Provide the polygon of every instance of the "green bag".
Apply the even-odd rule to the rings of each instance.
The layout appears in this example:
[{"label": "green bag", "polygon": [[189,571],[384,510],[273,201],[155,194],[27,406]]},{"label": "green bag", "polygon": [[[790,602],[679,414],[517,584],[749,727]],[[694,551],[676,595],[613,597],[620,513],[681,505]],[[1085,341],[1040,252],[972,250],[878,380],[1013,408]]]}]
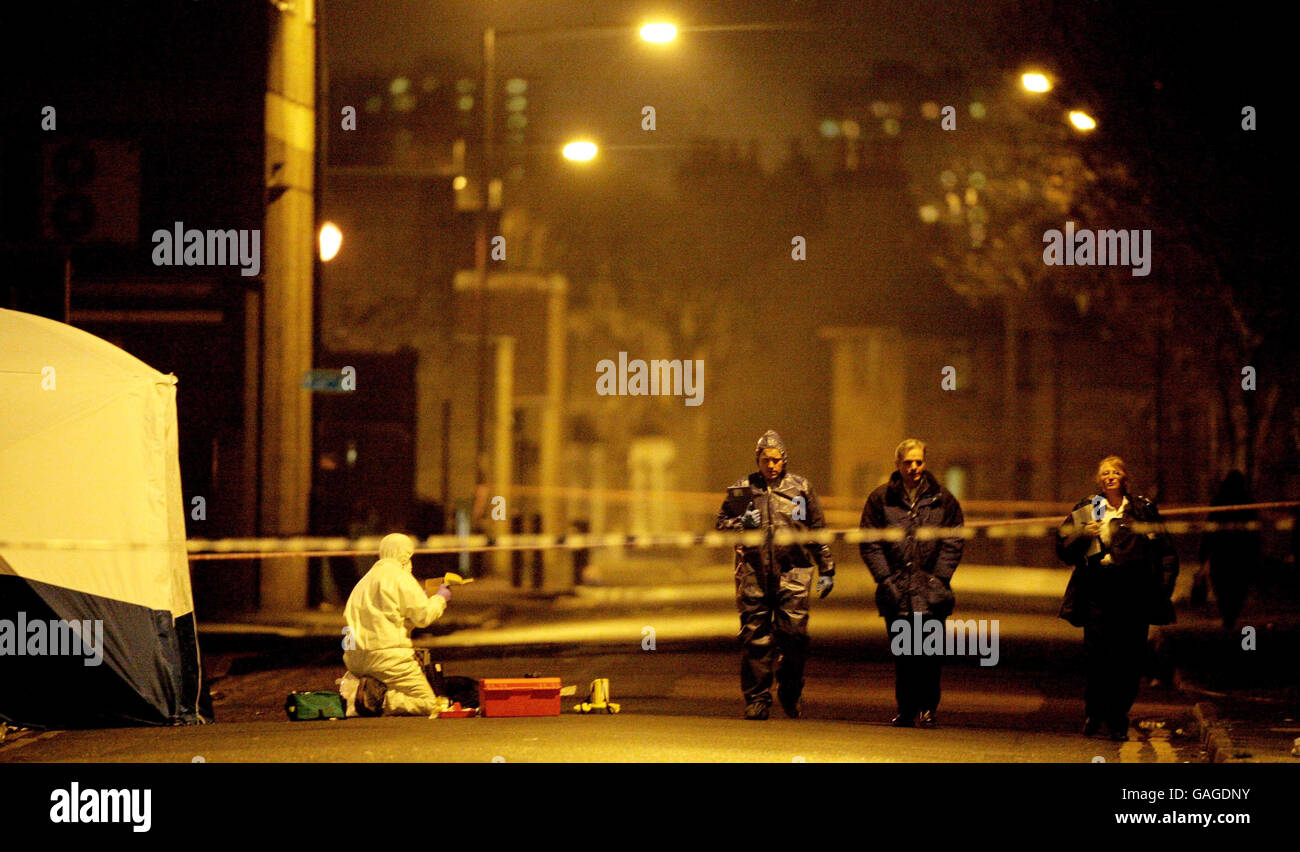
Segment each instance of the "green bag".
[{"label": "green bag", "polygon": [[329,691],[313,691],[309,692],[293,692],[288,695],[285,702],[285,709],[291,721],[298,721],[324,719],[338,719],[345,718],[346,712],[344,701],[340,693]]}]

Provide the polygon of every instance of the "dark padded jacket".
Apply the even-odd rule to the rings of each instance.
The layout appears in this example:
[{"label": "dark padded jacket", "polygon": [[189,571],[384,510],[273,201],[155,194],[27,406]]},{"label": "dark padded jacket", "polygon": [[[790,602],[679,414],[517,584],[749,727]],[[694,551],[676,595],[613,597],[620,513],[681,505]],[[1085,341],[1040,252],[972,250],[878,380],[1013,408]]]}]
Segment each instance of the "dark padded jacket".
[{"label": "dark padded jacket", "polygon": [[[1079,627],[1101,620],[1141,621],[1150,624],[1170,624],[1176,620],[1171,598],[1179,567],[1178,555],[1170,536],[1163,532],[1137,533],[1130,528],[1135,523],[1162,523],[1155,503],[1142,496],[1128,495],[1129,507],[1123,516],[1111,520],[1111,542],[1109,548],[1099,545],[1095,552],[1089,555],[1094,540],[1082,530],[1081,514],[1090,513],[1092,497],[1080,500],[1058,528],[1057,552],[1062,561],[1074,567],[1060,609],[1060,617]],[[1101,560],[1109,551],[1114,564],[1102,564]]]},{"label": "dark padded jacket", "polygon": [[862,542],[860,553],[877,584],[876,601],[879,613],[888,620],[910,613],[927,614],[943,618],[951,614],[955,601],[949,585],[964,550],[964,541],[961,537],[917,539],[914,532],[921,527],[961,527],[965,520],[958,500],[926,470],[914,507],[907,504],[901,474],[895,471],[888,482],[872,492],[865,503],[860,522],[862,528],[902,528],[905,536],[901,541]]},{"label": "dark padded jacket", "polygon": [[[756,472],[733,484],[731,488],[748,488],[751,501],[761,516],[760,529],[775,532],[787,530],[812,530],[825,528],[824,515],[813,487],[805,477],[787,471],[770,487],[761,473]],[[803,545],[777,545],[769,540],[760,546],[736,547],[737,568],[742,560],[758,570],[774,569],[783,572],[793,567],[810,567],[816,564],[822,576],[833,576],[835,568],[829,545],[810,543]],[[729,514],[726,500],[714,519],[717,530],[744,530],[740,517]],[[796,513],[802,513],[802,519],[795,519]]]}]

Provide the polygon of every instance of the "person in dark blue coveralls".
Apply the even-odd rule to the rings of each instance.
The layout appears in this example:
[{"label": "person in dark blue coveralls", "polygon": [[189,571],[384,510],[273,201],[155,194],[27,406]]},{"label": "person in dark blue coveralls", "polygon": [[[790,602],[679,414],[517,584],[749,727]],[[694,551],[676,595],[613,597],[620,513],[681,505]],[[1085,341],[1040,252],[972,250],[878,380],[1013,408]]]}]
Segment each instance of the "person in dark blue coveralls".
[{"label": "person in dark blue coveralls", "polygon": [[754,453],[759,470],[733,484],[714,522],[718,530],[764,530],[767,538],[761,546],[735,547],[735,585],[742,647],[741,684],[746,706],[745,719],[767,720],[772,699],[771,688],[774,677],[778,685],[777,696],[785,713],[792,718],[800,716],[805,664],[809,646],[808,625],[810,591],[816,569],[818,596],[824,598],[832,590],[835,567],[828,544],[774,544],[774,534],[781,531],[821,529],[825,526],[824,516],[812,486],[806,478],[786,470],[787,456],[785,444],[776,432],[769,430],[759,439]]}]

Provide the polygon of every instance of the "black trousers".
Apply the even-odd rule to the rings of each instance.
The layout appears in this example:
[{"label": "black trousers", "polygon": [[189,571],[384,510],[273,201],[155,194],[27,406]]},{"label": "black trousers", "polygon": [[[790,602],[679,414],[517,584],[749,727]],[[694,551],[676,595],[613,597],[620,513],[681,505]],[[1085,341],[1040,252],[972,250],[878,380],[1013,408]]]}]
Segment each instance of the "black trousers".
[{"label": "black trousers", "polygon": [[1085,693],[1086,715],[1115,727],[1127,728],[1128,714],[1137,695],[1144,665],[1146,661],[1148,626],[1147,622],[1131,619],[1092,619],[1084,624],[1084,640],[1087,680]]},{"label": "black trousers", "polygon": [[781,691],[792,701],[801,695],[804,683],[804,672],[809,646],[808,626],[809,604],[813,568],[791,568],[783,572],[756,568],[742,560],[735,574],[737,605],[740,617],[741,665],[741,687],[746,702],[772,701],[771,688],[774,677]]},{"label": "black trousers", "polygon": [[[895,660],[895,693],[899,716],[910,717],[924,710],[937,710],[941,695],[940,682],[942,655],[935,655],[894,653],[894,646],[891,640],[891,651]],[[924,614],[922,618],[922,631],[927,630],[930,622],[938,622],[941,636],[944,619]],[[892,621],[886,618],[887,635],[892,639],[897,634],[888,632]],[[913,625],[911,617],[899,616],[907,622],[910,631]],[[909,642],[907,650],[913,650]]]}]

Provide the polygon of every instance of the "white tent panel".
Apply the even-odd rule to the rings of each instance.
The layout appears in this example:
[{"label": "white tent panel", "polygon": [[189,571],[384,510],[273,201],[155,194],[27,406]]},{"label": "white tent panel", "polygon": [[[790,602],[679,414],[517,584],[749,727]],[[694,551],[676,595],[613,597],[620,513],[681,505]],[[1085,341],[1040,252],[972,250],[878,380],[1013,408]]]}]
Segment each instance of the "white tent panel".
[{"label": "white tent panel", "polygon": [[[25,578],[172,613],[173,617],[192,611],[176,436],[175,377],[162,374],[120,349],[77,328],[30,315],[0,309],[0,505],[0,550],[13,571]],[[6,543],[50,540],[102,541],[118,544],[70,550],[12,546]]]}]

